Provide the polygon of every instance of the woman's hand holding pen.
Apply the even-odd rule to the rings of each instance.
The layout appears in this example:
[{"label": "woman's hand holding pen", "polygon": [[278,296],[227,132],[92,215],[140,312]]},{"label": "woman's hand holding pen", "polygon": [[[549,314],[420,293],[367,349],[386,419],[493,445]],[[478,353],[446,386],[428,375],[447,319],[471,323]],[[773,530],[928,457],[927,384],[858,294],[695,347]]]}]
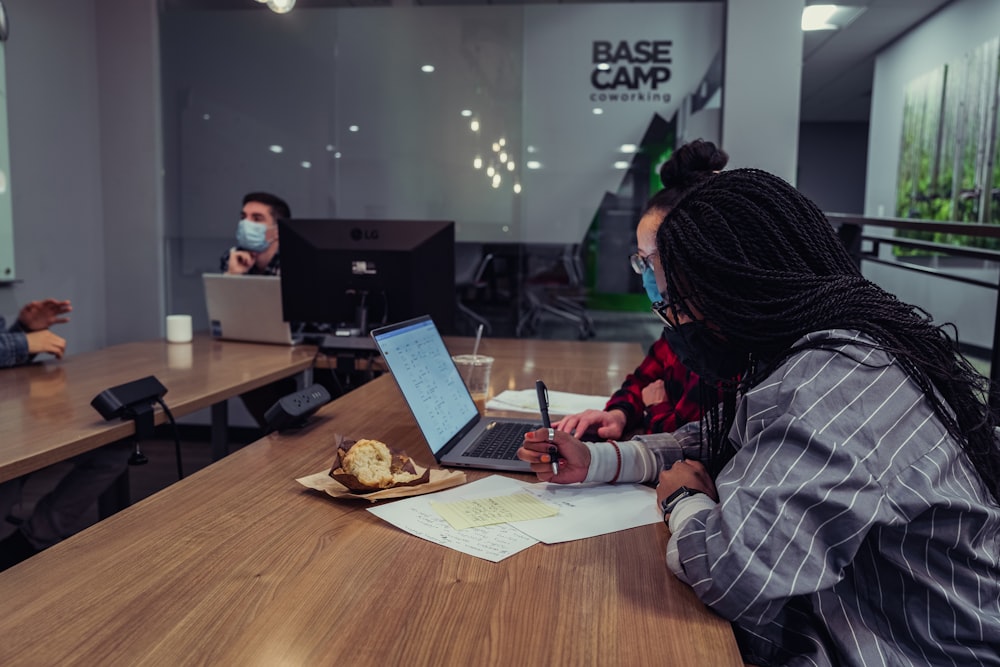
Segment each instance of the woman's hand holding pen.
[{"label": "woman's hand holding pen", "polygon": [[[517,453],[518,458],[531,464],[532,471],[536,473],[540,481],[559,483],[567,483],[582,482],[586,477],[590,463],[590,451],[583,443],[562,431],[555,431],[551,443],[548,438],[548,429],[542,428],[525,434],[524,442]],[[558,474],[552,474],[552,456],[548,452],[553,445],[558,451]]]}]

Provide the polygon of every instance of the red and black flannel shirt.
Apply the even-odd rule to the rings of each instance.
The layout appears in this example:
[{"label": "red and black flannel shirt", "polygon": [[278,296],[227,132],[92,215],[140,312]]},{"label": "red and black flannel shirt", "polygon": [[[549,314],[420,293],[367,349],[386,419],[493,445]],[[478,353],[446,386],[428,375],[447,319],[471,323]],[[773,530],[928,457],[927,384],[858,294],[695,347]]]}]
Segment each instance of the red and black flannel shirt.
[{"label": "red and black flannel shirt", "polygon": [[[643,433],[671,432],[686,423],[700,419],[701,409],[699,401],[698,376],[682,365],[679,359],[670,348],[662,335],[650,348],[645,359],[633,373],[627,376],[621,388],[613,394],[606,405],[605,410],[619,409],[626,415],[625,433],[637,431]],[[642,389],[657,379],[663,379],[667,399],[647,409],[642,399]]]}]

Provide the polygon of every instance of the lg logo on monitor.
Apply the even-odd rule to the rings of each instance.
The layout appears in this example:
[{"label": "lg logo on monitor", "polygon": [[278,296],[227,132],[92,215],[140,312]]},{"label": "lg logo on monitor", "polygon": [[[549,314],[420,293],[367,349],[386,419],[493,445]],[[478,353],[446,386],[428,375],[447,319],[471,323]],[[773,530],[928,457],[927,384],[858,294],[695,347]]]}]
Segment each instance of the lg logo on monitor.
[{"label": "lg logo on monitor", "polygon": [[364,230],[360,228],[351,228],[350,235],[351,239],[355,241],[366,240],[377,240],[379,236],[378,230]]}]

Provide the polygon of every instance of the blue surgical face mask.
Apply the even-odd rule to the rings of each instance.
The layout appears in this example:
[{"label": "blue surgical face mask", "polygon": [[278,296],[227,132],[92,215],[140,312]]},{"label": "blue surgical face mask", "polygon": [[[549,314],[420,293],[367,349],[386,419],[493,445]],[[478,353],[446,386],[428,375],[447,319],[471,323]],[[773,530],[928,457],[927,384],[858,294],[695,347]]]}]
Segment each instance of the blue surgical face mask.
[{"label": "blue surgical face mask", "polygon": [[255,252],[264,252],[269,248],[270,244],[267,238],[268,225],[247,219],[241,219],[238,224],[236,235],[237,243],[239,248]]},{"label": "blue surgical face mask", "polygon": [[642,282],[650,301],[654,303],[663,299],[662,298],[656,280],[655,273],[652,267],[647,265],[642,274]]}]

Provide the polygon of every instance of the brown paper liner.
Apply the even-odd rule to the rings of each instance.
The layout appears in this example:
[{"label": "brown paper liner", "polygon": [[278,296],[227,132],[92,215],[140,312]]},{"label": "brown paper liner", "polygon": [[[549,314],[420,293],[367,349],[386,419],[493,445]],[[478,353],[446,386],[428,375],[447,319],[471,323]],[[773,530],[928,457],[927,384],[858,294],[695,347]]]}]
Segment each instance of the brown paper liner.
[{"label": "brown paper liner", "polygon": [[335,436],[336,452],[333,464],[329,472],[321,472],[296,479],[299,483],[309,488],[323,492],[332,497],[337,498],[363,499],[372,502],[380,500],[413,496],[434,492],[466,483],[466,476],[464,472],[425,468],[416,464],[404,454],[393,451],[393,470],[404,470],[419,475],[417,479],[384,489],[372,491],[366,488],[350,488],[357,485],[353,475],[344,474],[340,467],[341,458],[356,440],[345,438],[339,434]]}]

